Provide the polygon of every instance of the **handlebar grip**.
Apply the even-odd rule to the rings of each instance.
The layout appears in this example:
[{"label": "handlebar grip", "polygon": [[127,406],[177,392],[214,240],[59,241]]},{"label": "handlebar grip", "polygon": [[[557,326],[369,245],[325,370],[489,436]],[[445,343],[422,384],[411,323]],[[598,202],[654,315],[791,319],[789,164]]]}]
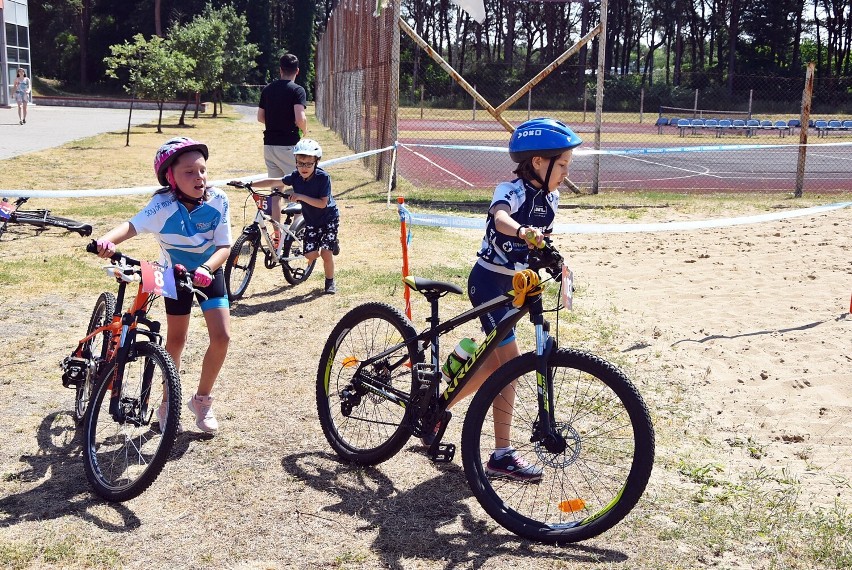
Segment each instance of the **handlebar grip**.
[{"label": "handlebar grip", "polygon": [[[97,244],[96,240],[91,240],[86,247],[86,252],[97,255],[98,253]],[[121,251],[116,250],[110,257],[111,260],[118,260],[122,255]]]},{"label": "handlebar grip", "polygon": [[[535,231],[531,229],[528,229],[525,233],[525,238],[528,242],[534,240],[536,236]],[[538,248],[541,249],[545,247],[545,243],[543,240],[542,243],[537,245]]]}]

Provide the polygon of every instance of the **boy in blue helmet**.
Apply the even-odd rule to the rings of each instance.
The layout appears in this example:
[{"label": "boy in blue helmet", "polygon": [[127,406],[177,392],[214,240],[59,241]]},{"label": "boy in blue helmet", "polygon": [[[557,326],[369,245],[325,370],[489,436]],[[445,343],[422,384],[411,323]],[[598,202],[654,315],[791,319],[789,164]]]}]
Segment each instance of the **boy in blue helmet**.
[{"label": "boy in blue helmet", "polygon": [[[488,212],[486,231],[476,262],[469,276],[467,291],[474,307],[513,289],[512,281],[515,273],[528,267],[528,252],[539,244],[552,232],[559,199],[558,185],[567,177],[573,150],[583,142],[568,126],[554,119],[538,118],[523,122],[514,132],[509,143],[510,158],[519,165],[514,171],[517,178],[497,185]],[[510,443],[511,411],[495,409],[495,449],[486,466],[487,473],[535,483],[541,479],[542,471],[518,457]],[[499,366],[520,354],[513,330],[500,344],[460,393],[455,402],[475,392]],[[508,312],[509,307],[501,307],[481,317],[482,326],[487,336]],[[430,444],[435,438],[426,436],[423,443]]]}]

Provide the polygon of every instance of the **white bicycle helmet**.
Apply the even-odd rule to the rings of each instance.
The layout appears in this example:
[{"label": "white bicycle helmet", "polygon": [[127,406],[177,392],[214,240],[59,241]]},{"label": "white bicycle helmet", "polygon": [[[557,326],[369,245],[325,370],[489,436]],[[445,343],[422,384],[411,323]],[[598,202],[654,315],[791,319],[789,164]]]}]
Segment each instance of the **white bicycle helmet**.
[{"label": "white bicycle helmet", "polygon": [[300,140],[295,146],[293,150],[294,155],[315,156],[318,160],[322,155],[322,149],[318,142],[312,139],[305,138]]}]

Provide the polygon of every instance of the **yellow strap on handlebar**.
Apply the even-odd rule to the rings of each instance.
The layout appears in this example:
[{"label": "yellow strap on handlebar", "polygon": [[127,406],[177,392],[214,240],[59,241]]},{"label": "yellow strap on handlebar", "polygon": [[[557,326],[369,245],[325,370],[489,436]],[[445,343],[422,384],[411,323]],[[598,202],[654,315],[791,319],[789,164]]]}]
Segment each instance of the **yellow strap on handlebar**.
[{"label": "yellow strap on handlebar", "polygon": [[530,269],[525,269],[514,274],[513,279],[513,285],[515,296],[512,302],[514,306],[520,308],[525,302],[527,295],[532,296],[541,294],[540,279],[539,275],[534,271]]}]

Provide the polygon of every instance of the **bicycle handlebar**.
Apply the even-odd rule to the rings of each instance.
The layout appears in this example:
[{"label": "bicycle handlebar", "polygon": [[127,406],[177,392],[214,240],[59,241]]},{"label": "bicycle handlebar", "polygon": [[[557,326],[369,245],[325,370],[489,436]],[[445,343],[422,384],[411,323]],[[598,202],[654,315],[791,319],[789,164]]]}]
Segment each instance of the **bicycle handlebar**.
[{"label": "bicycle handlebar", "polygon": [[264,196],[276,196],[288,199],[292,192],[283,192],[277,189],[273,189],[268,193],[264,193],[254,189],[251,184],[251,182],[231,181],[226,185],[238,188],[243,188],[253,195]]},{"label": "bicycle handlebar", "polygon": [[544,269],[557,281],[561,280],[562,269],[564,262],[562,255],[548,241],[544,241],[541,246],[530,250],[528,258],[528,264],[530,268],[536,271]]},{"label": "bicycle handlebar", "polygon": [[[196,289],[193,285],[194,271],[189,271],[182,265],[178,264],[173,267],[177,287],[195,292],[207,298],[205,294]],[[114,263],[134,267],[141,267],[141,261],[127,256],[117,250],[108,258]],[[97,255],[98,253],[96,240],[91,240],[86,247],[86,252]],[[139,272],[139,268],[131,271],[135,274]]]}]

